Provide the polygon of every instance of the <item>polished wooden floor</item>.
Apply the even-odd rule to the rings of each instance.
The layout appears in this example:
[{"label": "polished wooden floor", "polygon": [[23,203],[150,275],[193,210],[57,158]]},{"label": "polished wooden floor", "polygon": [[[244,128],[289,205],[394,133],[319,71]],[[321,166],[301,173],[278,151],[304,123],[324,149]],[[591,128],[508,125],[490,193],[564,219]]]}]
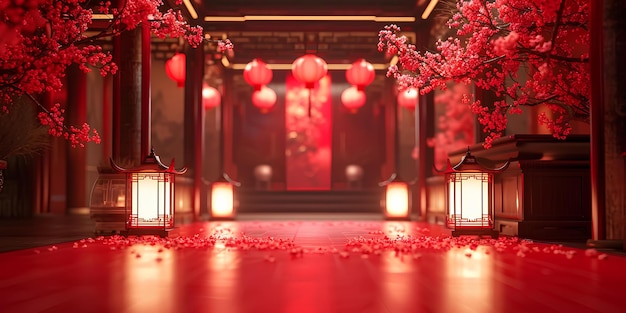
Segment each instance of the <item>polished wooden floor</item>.
[{"label": "polished wooden floor", "polygon": [[267,216],[228,222],[199,222],[177,227],[176,235],[166,238],[146,237],[94,236],[85,218],[41,219],[35,221],[1,221],[0,284],[0,312],[127,312],[270,312],[275,313],[346,312],[478,312],[626,312],[626,257],[621,253],[581,248],[553,243],[540,243],[506,237],[495,240],[469,237],[452,238],[447,230],[435,225],[413,222],[383,221],[375,217],[326,215],[312,218]]}]

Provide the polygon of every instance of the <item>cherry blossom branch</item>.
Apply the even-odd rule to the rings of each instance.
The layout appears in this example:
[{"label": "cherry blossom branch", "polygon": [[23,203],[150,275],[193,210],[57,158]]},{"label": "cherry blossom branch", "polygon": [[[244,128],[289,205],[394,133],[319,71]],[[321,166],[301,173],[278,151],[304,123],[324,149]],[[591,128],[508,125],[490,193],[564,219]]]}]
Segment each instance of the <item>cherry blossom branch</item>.
[{"label": "cherry blossom branch", "polygon": [[42,111],[38,115],[41,124],[48,127],[48,134],[55,137],[62,137],[70,142],[72,147],[84,147],[87,142],[101,143],[101,139],[98,133],[95,129],[91,129],[89,125],[85,123],[79,128],[74,126],[69,126],[65,125],[63,115],[65,110],[60,108],[60,104],[57,103],[49,110],[30,94],[27,93],[26,96]]}]

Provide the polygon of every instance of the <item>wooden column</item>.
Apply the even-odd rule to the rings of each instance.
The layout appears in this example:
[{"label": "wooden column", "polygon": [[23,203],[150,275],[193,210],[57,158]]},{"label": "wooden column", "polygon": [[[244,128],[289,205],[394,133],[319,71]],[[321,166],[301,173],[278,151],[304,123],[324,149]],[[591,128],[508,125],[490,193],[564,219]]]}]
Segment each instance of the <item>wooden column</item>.
[{"label": "wooden column", "polygon": [[[67,148],[66,168],[67,174],[66,186],[67,213],[71,213],[73,209],[88,207],[87,196],[86,163],[87,165],[86,149],[82,147],[74,147],[68,142],[66,146]],[[67,104],[66,111],[69,125],[80,125],[87,120],[87,97],[86,93],[87,89],[86,78],[86,74],[75,65],[68,67],[67,76]]]},{"label": "wooden column", "polygon": [[602,22],[603,16],[603,0],[592,0],[590,10],[590,44],[591,94],[591,107],[590,136],[591,153],[590,157],[592,213],[592,240],[606,240],[605,221],[605,183],[604,142],[604,133],[603,126],[604,112],[603,81],[604,77],[603,38]]},{"label": "wooden column", "polygon": [[432,92],[423,96],[419,96],[418,104],[415,109],[416,129],[416,145],[418,150],[417,165],[417,197],[414,197],[414,205],[416,205],[419,211],[419,220],[424,222],[427,221],[428,208],[427,183],[427,178],[432,176],[432,172],[434,157],[434,153],[433,148],[428,146],[427,141],[434,136],[434,96]]},{"label": "wooden column", "polygon": [[151,139],[151,33],[149,21],[145,20],[141,26],[141,113],[141,160],[150,154],[152,146]]},{"label": "wooden column", "polygon": [[[625,197],[626,190],[625,185],[624,157],[626,152],[626,92],[624,86],[626,79],[626,61],[623,57],[626,53],[626,22],[623,17],[626,12],[626,3],[622,1],[592,1],[592,12],[591,23],[592,31],[591,38],[600,37],[595,42],[591,42],[592,49],[597,50],[602,49],[601,55],[592,65],[592,82],[596,82],[596,77],[600,75],[602,86],[592,85],[592,95],[602,98],[594,98],[592,102],[592,131],[596,131],[598,142],[591,150],[597,152],[599,165],[598,174],[603,168],[603,174],[598,175],[597,180],[604,180],[603,189],[598,189],[598,193],[604,192],[603,200],[605,216],[606,240],[622,240],[622,245],[626,244]],[[595,135],[592,140],[596,139]]]},{"label": "wooden column", "polygon": [[141,98],[142,94],[141,89],[142,59],[141,48],[142,44],[141,35],[141,26],[134,30],[125,32],[120,35],[120,39],[114,49],[119,51],[118,72],[116,75],[120,82],[114,81],[113,118],[114,132],[113,145],[113,158],[120,164],[133,164],[129,167],[139,165],[142,159],[141,152],[141,135],[142,105]]},{"label": "wooden column", "polygon": [[184,152],[185,164],[191,167],[191,174],[193,177],[193,197],[192,195],[193,218],[197,219],[200,215],[204,213],[206,206],[206,197],[201,196],[206,194],[206,188],[203,177],[203,159],[205,154],[204,133],[204,109],[202,103],[202,84],[204,73],[204,52],[202,46],[195,48],[187,47],[186,52],[186,71],[184,101]]}]

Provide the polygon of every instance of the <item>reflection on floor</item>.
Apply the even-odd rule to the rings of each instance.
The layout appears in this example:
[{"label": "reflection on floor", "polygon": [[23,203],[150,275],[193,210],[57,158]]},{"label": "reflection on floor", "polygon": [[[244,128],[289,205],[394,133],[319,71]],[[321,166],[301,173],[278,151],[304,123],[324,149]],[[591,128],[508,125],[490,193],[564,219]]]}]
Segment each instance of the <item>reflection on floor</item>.
[{"label": "reflection on floor", "polygon": [[[22,244],[0,254],[0,312],[7,312],[297,312],[587,312],[624,312],[623,284],[626,280],[626,256],[596,250],[571,248],[556,244],[537,243],[516,238],[482,239],[471,237],[451,238],[448,231],[436,225],[415,222],[382,221],[377,218],[354,215],[343,218],[314,217],[266,218],[251,217],[237,221],[199,222],[178,227],[176,236],[168,238],[85,235],[82,239],[72,237],[80,234],[78,227],[71,231],[70,241],[51,243],[39,240],[40,246],[25,247],[28,237],[22,233],[15,236]],[[11,242],[10,237],[3,230],[1,243]]]}]

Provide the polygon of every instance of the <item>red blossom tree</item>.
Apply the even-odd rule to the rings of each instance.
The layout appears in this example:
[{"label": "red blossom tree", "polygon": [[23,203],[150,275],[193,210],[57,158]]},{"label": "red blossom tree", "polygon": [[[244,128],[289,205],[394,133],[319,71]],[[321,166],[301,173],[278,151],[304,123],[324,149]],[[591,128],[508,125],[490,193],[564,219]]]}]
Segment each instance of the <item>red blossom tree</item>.
[{"label": "red blossom tree", "polygon": [[[149,22],[152,33],[160,38],[171,37],[184,37],[192,47],[197,47],[203,40],[202,27],[189,25],[184,19],[180,11],[171,9],[161,12],[162,0],[120,0],[118,6],[112,6],[110,1],[102,1],[93,7],[93,1],[83,0],[2,0],[0,4],[0,114],[6,114],[12,107],[14,99],[25,96],[33,101],[40,109],[39,118],[41,123],[49,128],[49,134],[66,138],[74,146],[83,146],[87,142],[99,142],[100,138],[97,132],[86,123],[80,126],[64,125],[63,111],[58,103],[47,109],[37,99],[41,93],[59,91],[62,87],[62,80],[68,67],[76,63],[82,71],[88,72],[93,68],[97,68],[102,75],[115,74],[117,67],[113,62],[110,52],[104,50],[97,41],[119,35],[124,31],[131,30],[145,22]],[[92,17],[94,13],[106,14],[111,18],[96,28],[92,27]],[[232,44],[227,40],[218,42],[218,48],[223,50],[232,48]],[[90,35],[86,35],[86,31],[91,28],[98,31]],[[176,5],[182,4],[182,0],[177,0]]]},{"label": "red blossom tree", "polygon": [[574,119],[588,121],[590,109],[589,32],[588,25],[589,11],[588,0],[459,0],[455,6],[446,25],[456,31],[455,35],[436,43],[437,52],[427,51],[421,52],[402,35],[400,28],[394,25],[387,26],[379,32],[379,50],[399,57],[398,65],[389,67],[387,75],[396,78],[401,86],[412,86],[420,89],[423,94],[430,92],[436,87],[445,88],[447,82],[452,81],[467,83],[472,82],[480,89],[492,91],[500,99],[492,103],[483,103],[471,97],[467,101],[487,136],[484,144],[486,148],[490,147],[493,140],[500,137],[506,128],[509,114],[520,114],[522,106],[547,105],[552,115],[542,114],[538,116],[540,123],[546,124],[556,138],[564,139],[571,130],[570,121]]}]

